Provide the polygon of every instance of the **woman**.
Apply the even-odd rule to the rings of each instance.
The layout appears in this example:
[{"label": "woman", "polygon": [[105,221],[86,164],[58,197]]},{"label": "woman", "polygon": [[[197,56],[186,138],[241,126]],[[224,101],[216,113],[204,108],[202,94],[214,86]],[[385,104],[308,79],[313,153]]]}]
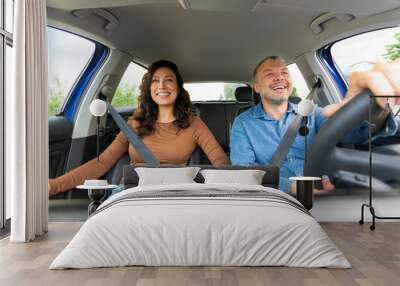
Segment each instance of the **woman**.
[{"label": "woman", "polygon": [[[140,85],[139,105],[133,116],[129,119],[128,123],[131,127],[142,139],[144,143],[162,164],[168,164],[185,165],[196,147],[199,145],[213,165],[223,165],[229,163],[228,158],[206,125],[196,116],[191,111],[191,104],[189,95],[183,87],[183,80],[175,64],[164,59],[151,64]],[[57,178],[49,180],[49,196],[61,193],[83,183],[87,179],[95,179],[104,175],[128,150],[132,164],[144,163],[137,152],[129,143],[121,131],[107,149],[99,156],[99,160],[94,159],[75,169]]]}]

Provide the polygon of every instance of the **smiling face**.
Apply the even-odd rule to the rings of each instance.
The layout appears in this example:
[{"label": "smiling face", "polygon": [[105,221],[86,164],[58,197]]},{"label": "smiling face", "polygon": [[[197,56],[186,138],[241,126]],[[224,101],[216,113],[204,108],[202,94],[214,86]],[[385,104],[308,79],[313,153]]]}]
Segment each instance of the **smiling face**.
[{"label": "smiling face", "polygon": [[255,76],[254,89],[265,100],[275,105],[280,105],[287,102],[288,98],[292,92],[293,88],[292,80],[289,72],[284,61],[279,58],[275,59],[269,59],[264,62],[258,67],[257,72]]},{"label": "smiling face", "polygon": [[179,90],[176,77],[173,71],[165,67],[161,67],[155,71],[152,77],[151,82],[150,90],[151,92],[151,96],[153,100],[157,105],[165,107],[170,106],[174,106],[176,100],[179,92]]}]

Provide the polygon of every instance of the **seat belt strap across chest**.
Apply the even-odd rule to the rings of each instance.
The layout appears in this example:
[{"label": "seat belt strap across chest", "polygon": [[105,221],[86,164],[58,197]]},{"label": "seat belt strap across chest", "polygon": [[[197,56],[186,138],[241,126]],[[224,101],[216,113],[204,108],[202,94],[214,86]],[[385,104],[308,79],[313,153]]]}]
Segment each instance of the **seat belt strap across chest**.
[{"label": "seat belt strap across chest", "polygon": [[302,119],[302,115],[296,115],[294,119],[292,121],[284,135],[279,145],[272,158],[270,165],[279,166],[280,166],[287,155],[289,151],[292,146],[296,136],[301,124]]},{"label": "seat belt strap across chest", "polygon": [[159,166],[160,162],[156,159],[152,152],[148,149],[139,136],[130,128],[126,122],[116,110],[110,103],[106,101],[107,108],[109,111],[115,122],[126,137],[129,142],[135,149],[145,163],[151,166]]},{"label": "seat belt strap across chest", "polygon": [[[271,160],[270,165],[280,166],[286,157],[289,151],[292,146],[302,121],[302,116],[298,113],[294,118],[290,124],[283,137],[280,143]],[[306,97],[306,99],[312,100],[314,95],[321,86],[321,82],[318,78],[317,81],[310,92]]]}]

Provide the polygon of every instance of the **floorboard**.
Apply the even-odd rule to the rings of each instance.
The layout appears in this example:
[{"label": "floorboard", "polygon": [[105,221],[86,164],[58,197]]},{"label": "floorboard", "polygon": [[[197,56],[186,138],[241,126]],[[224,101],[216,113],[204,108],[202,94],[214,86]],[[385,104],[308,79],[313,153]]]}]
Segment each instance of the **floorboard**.
[{"label": "floorboard", "polygon": [[315,269],[280,267],[136,267],[107,268],[79,270],[56,270],[50,271],[48,267],[57,254],[64,248],[83,223],[77,222],[49,223],[49,233],[29,244],[17,243],[10,243],[8,238],[0,239],[0,285],[4,286],[31,285],[64,285],[68,286],[83,285],[125,285],[148,286],[212,285],[247,286],[282,285],[303,285],[307,286],[322,285],[369,285],[384,286],[399,285],[397,276],[400,271],[400,222],[390,222],[378,221],[376,231],[369,231],[369,223],[361,226],[356,223],[320,223],[331,238],[343,252],[352,264],[353,268],[348,270],[338,269]]}]

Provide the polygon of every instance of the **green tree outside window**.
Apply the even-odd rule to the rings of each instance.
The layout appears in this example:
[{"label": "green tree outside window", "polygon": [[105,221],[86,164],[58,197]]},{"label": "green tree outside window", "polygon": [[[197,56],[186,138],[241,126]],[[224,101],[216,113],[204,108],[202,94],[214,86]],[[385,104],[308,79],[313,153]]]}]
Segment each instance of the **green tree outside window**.
[{"label": "green tree outside window", "polygon": [[63,83],[57,75],[52,81],[49,87],[48,111],[48,115],[51,116],[58,114],[60,110],[60,108],[63,102],[66,95],[66,83]]},{"label": "green tree outside window", "polygon": [[394,35],[394,39],[395,38],[397,42],[393,44],[389,45],[388,45],[385,47],[386,51],[387,52],[383,55],[385,59],[390,60],[388,61],[393,61],[400,58],[400,32]]},{"label": "green tree outside window", "polygon": [[118,87],[112,101],[112,106],[117,107],[129,107],[133,106],[135,107],[137,106],[137,102],[138,92],[136,85],[132,84],[128,82],[122,82]]}]

